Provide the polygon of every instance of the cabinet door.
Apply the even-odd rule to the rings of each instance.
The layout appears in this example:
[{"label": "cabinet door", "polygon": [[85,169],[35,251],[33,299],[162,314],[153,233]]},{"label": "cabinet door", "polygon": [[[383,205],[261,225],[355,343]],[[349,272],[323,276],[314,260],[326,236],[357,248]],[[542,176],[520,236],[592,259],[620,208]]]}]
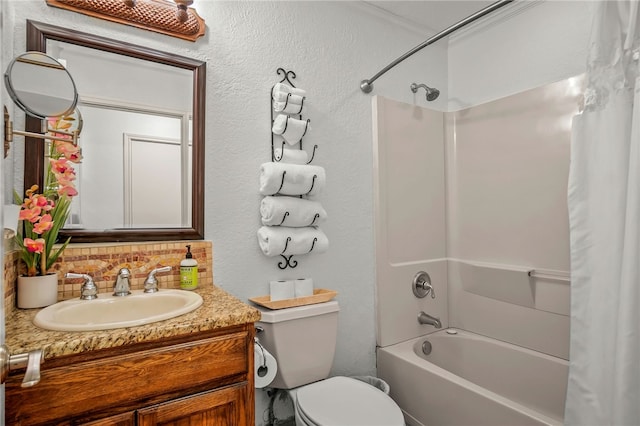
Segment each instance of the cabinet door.
[{"label": "cabinet door", "polygon": [[116,415],[83,424],[83,426],[135,426],[135,412],[129,412],[122,414]]},{"label": "cabinet door", "polygon": [[179,399],[138,410],[137,414],[138,426],[154,426],[158,425],[167,426],[250,426],[247,421],[249,408],[253,411],[253,407],[247,407],[247,382]]}]

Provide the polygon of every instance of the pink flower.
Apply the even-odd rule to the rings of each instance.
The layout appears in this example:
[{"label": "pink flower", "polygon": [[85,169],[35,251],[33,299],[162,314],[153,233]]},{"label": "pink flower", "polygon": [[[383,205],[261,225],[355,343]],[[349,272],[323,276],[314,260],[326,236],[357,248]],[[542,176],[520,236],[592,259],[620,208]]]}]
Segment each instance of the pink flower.
[{"label": "pink flower", "polygon": [[72,140],[72,136],[60,133],[56,133],[55,130],[65,131],[69,131],[73,124],[69,119],[69,117],[62,117],[58,118],[48,118],[48,126],[49,132],[52,136],[60,138]]},{"label": "pink flower", "polygon": [[40,254],[43,253],[45,245],[45,240],[41,238],[39,238],[35,240],[33,240],[29,238],[25,238],[24,240],[24,244],[27,250],[32,253],[36,253]]},{"label": "pink flower", "polygon": [[58,141],[54,143],[56,151],[65,156],[66,160],[70,161],[74,163],[80,163],[81,158],[82,160],[81,149],[77,146],[75,146],[71,143]]},{"label": "pink flower", "polygon": [[50,129],[59,130],[64,130],[70,128],[73,124],[69,121],[64,120],[67,117],[59,117],[61,118],[55,117],[57,118],[48,118],[48,122],[49,126]]},{"label": "pink flower", "polygon": [[65,186],[60,186],[57,192],[61,195],[65,195],[71,197],[78,195],[78,192],[73,185],[67,185]]},{"label": "pink flower", "polygon": [[67,158],[61,158],[59,159],[49,159],[51,167],[51,169],[54,174],[58,174],[63,175],[69,171],[70,169],[73,173],[73,168],[69,165],[67,160],[65,159]]},{"label": "pink flower", "polygon": [[31,204],[32,206],[36,206],[40,208],[45,211],[50,211],[54,206],[54,205],[53,201],[49,200],[43,195],[38,194],[31,197]]},{"label": "pink flower", "polygon": [[53,225],[53,221],[51,216],[50,214],[46,214],[40,218],[39,222],[34,225],[33,232],[40,235],[41,234],[51,229]]},{"label": "pink flower", "polygon": [[31,197],[37,190],[38,189],[38,185],[33,185],[29,188],[31,189],[26,190],[26,193],[27,197]]},{"label": "pink flower", "polygon": [[59,176],[58,180],[57,181],[59,187],[66,186],[71,186],[75,187],[75,185],[73,182],[74,179],[75,181],[75,175],[69,177],[72,179],[69,179],[65,176]]},{"label": "pink flower", "polygon": [[24,207],[20,210],[19,215],[19,220],[26,220],[32,223],[33,223],[37,222],[40,218],[41,208],[37,207],[28,208]]}]

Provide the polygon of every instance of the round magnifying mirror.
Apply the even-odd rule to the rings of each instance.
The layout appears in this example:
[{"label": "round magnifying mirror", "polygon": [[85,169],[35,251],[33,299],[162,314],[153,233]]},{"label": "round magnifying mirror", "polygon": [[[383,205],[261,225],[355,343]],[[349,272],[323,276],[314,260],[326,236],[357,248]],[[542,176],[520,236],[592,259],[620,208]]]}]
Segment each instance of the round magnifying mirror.
[{"label": "round magnifying mirror", "polygon": [[16,104],[29,115],[41,119],[63,116],[72,112],[76,106],[78,99],[78,95],[75,84],[70,74],[62,64],[53,58],[41,52],[27,52],[15,58],[9,65],[4,76],[8,93]]}]

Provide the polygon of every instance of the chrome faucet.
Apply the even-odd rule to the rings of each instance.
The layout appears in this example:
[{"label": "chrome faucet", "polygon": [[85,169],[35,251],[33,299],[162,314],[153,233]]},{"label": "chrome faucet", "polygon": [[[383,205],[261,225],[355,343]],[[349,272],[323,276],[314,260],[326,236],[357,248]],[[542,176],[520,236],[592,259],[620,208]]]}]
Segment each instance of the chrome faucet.
[{"label": "chrome faucet", "polygon": [[118,273],[113,289],[114,291],[113,296],[126,296],[131,294],[130,289],[130,280],[131,274],[129,268],[121,268]]},{"label": "chrome faucet", "polygon": [[80,300],[92,300],[97,298],[98,290],[91,276],[87,274],[79,274],[69,272],[65,274],[65,278],[81,278],[85,280],[81,288]]},{"label": "chrome faucet", "polygon": [[431,325],[438,329],[442,327],[442,325],[440,319],[432,316],[428,314],[423,311],[421,311],[418,316],[418,322],[421,324]]},{"label": "chrome faucet", "polygon": [[144,293],[153,293],[159,291],[157,286],[158,282],[155,276],[158,273],[168,272],[171,271],[171,266],[162,267],[153,269],[148,275],[144,283]]}]

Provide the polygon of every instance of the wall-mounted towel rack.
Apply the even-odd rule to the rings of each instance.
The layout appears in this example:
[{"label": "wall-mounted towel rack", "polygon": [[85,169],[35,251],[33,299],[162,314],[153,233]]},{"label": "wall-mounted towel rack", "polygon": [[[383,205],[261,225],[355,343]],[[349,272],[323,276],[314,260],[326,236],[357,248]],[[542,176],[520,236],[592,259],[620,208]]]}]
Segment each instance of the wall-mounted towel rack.
[{"label": "wall-mounted towel rack", "polygon": [[[297,152],[295,145],[303,152],[303,139],[309,128],[310,119],[303,119],[303,109],[308,107],[304,91],[297,89],[293,81],[296,77],[295,72],[278,67],[277,73],[282,79],[271,88],[270,97],[271,125],[271,161],[282,165],[271,164],[263,165],[263,173],[267,173],[268,183],[263,186],[261,180],[261,194],[283,200],[289,200],[294,197],[301,203],[313,203],[305,198],[321,190],[324,184],[325,175],[324,168],[309,165],[314,160],[318,145],[314,145],[309,160],[307,153],[293,154]],[[327,244],[326,236],[318,229],[317,224],[326,218],[326,213],[316,201],[317,207],[313,204],[307,218],[297,210],[300,204],[287,204],[279,223],[275,222],[272,216],[266,224],[263,220],[264,227],[259,230],[259,237],[262,249],[267,256],[280,256],[283,260],[277,264],[280,269],[295,268],[299,262],[293,259],[293,255],[302,255],[326,250]],[[316,238],[300,239],[299,229],[306,229],[319,234],[321,241]],[[286,145],[295,147],[286,153],[288,159],[284,159]],[[268,234],[272,236],[274,231],[277,235],[276,239],[267,239]],[[305,176],[301,182],[298,178],[299,172]],[[310,209],[309,205],[304,205],[307,213]],[[277,137],[282,137],[283,141],[277,141]],[[278,185],[279,180],[279,188],[273,192]],[[277,251],[272,250],[277,247]]]},{"label": "wall-mounted towel rack", "polygon": [[[296,78],[295,72],[290,70],[288,71],[282,68],[277,68],[277,75],[282,75],[282,79],[277,83],[285,83],[294,88],[296,87],[292,80]],[[271,137],[271,155],[272,161],[277,162],[281,161],[286,143],[283,139],[281,143],[281,154],[279,158],[275,155],[275,144],[274,135],[272,132]],[[273,124],[275,119],[274,117],[273,98],[273,86],[270,93],[271,124]],[[302,111],[306,98],[303,97],[298,114],[297,112],[292,115],[298,115],[299,119],[302,120]],[[313,161],[318,145],[314,144],[311,156],[307,163],[309,165]],[[298,149],[303,150],[303,142],[301,138]],[[306,127],[303,136],[306,134],[310,121],[308,118]],[[291,94],[287,94],[286,101],[288,105]],[[286,123],[285,128],[286,130]]]}]

